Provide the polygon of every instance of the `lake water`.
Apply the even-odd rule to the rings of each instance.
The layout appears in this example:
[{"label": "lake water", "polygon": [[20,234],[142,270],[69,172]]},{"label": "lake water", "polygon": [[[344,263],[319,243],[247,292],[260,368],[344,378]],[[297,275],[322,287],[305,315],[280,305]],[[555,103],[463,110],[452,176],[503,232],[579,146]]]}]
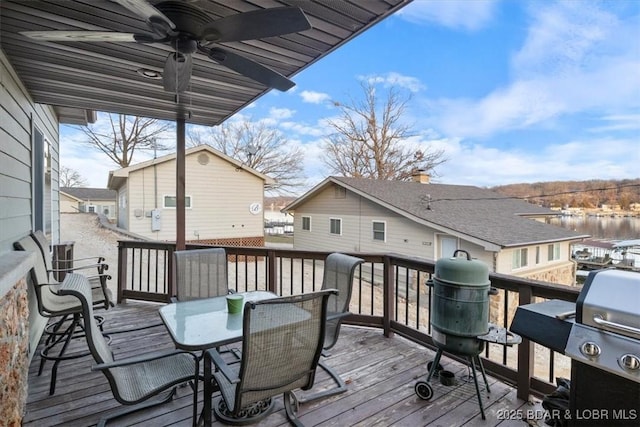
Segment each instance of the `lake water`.
[{"label": "lake water", "polygon": [[582,234],[590,234],[592,239],[621,240],[640,239],[640,217],[594,217],[590,216],[578,217],[572,217],[564,216],[550,219],[551,224],[558,225],[578,232]]}]

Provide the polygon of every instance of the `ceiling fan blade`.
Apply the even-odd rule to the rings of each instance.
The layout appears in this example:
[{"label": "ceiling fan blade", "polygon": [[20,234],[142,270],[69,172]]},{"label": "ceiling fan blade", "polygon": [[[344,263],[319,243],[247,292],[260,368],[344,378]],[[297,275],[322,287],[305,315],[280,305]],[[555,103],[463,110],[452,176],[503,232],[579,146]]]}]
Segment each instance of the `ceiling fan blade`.
[{"label": "ceiling fan blade", "polygon": [[213,60],[225,66],[230,69],[262,84],[268,87],[277,89],[281,91],[286,91],[296,84],[279,73],[257,62],[227,50],[219,48],[213,48],[208,51],[208,56]]},{"label": "ceiling fan blade", "polygon": [[191,76],[193,63],[192,62],[192,55],[184,55],[178,52],[169,54],[166,61],[162,77],[165,91],[175,93],[183,93],[188,87]]},{"label": "ceiling fan blade", "polygon": [[175,24],[161,12],[145,0],[110,0],[131,11],[148,22],[159,21],[164,21],[168,25],[171,30],[175,29]]},{"label": "ceiling fan blade", "polygon": [[246,12],[222,18],[204,25],[202,29],[202,39],[206,42],[225,42],[258,39],[283,35],[303,31],[312,27],[303,11],[297,7],[280,7]]},{"label": "ceiling fan blade", "polygon": [[96,31],[74,31],[56,30],[54,31],[22,31],[21,34],[35,40],[46,41],[66,41],[89,42],[136,42],[135,35],[131,33],[108,32]]}]

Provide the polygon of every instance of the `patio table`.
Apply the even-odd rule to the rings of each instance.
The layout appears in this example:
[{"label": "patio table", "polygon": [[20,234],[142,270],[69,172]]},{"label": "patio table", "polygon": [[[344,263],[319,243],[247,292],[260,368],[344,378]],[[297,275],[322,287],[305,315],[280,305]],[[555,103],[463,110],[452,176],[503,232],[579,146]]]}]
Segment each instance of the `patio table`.
[{"label": "patio table", "polygon": [[[173,303],[163,306],[158,310],[162,320],[177,348],[190,351],[202,351],[212,348],[236,342],[241,341],[243,336],[243,313],[232,314],[228,312],[226,296],[220,296],[211,298],[199,299]],[[266,291],[252,291],[237,294],[244,296],[243,302],[256,301],[277,298],[276,294]],[[210,384],[205,384],[204,402],[203,409],[204,425],[211,425],[211,398],[212,392]],[[197,407],[197,396],[194,395],[193,405]]]},{"label": "patio table", "polygon": [[[243,313],[230,314],[227,309],[226,295],[212,298],[201,299],[172,303],[160,308],[159,312],[162,320],[177,348],[190,351],[200,351],[224,345],[242,340],[243,331],[242,324]],[[276,294],[265,291],[252,291],[238,294],[244,297],[244,302],[277,298]]]}]

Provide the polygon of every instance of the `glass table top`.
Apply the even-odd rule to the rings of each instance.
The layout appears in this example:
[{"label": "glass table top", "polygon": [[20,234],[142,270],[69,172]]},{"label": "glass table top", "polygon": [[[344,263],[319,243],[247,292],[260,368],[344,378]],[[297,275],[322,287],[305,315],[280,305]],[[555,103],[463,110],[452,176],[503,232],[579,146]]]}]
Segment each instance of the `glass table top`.
[{"label": "glass table top", "polygon": [[[242,340],[243,328],[243,313],[230,314],[227,309],[226,295],[218,297],[173,303],[160,308],[159,313],[165,325],[177,347],[186,350],[202,350]],[[244,302],[255,301],[277,298],[275,294],[265,291],[253,291],[239,294],[244,296]]]}]

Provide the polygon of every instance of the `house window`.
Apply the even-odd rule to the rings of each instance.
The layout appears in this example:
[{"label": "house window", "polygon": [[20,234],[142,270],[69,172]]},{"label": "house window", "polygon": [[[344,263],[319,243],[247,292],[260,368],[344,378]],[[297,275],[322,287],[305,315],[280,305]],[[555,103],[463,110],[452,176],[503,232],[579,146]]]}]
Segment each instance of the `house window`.
[{"label": "house window", "polygon": [[339,218],[330,218],[330,233],[333,234],[341,235],[342,234],[341,223],[342,220]]},{"label": "house window", "polygon": [[[166,208],[170,208],[175,209],[176,207],[177,202],[176,200],[176,196],[172,196],[166,195],[164,197],[164,203],[163,207]],[[185,208],[191,208],[191,196],[185,196]]]},{"label": "house window", "polygon": [[559,243],[556,243],[548,245],[548,260],[551,261],[559,260],[560,258],[560,245]]},{"label": "house window", "polygon": [[540,262],[541,251],[539,246],[536,247],[536,252],[535,263],[537,264],[541,263]]},{"label": "house window", "polygon": [[524,267],[526,267],[528,264],[527,260],[528,256],[528,249],[526,248],[520,248],[522,249],[518,249],[514,250],[513,254],[512,263],[512,269],[516,269]]},{"label": "house window", "polygon": [[346,198],[346,189],[343,187],[335,186],[334,189],[334,198],[338,199],[342,199]]},{"label": "house window", "polygon": [[373,231],[373,240],[380,241],[385,241],[386,233],[385,234],[386,228],[386,223],[381,221],[373,221],[372,227]]},{"label": "house window", "polygon": [[47,236],[51,236],[52,216],[53,205],[52,200],[52,160],[50,143],[38,129],[34,129],[33,134],[33,190],[34,212],[34,229],[43,231]]},{"label": "house window", "polygon": [[302,219],[302,230],[307,231],[311,231],[311,217],[305,216],[303,216]]}]

